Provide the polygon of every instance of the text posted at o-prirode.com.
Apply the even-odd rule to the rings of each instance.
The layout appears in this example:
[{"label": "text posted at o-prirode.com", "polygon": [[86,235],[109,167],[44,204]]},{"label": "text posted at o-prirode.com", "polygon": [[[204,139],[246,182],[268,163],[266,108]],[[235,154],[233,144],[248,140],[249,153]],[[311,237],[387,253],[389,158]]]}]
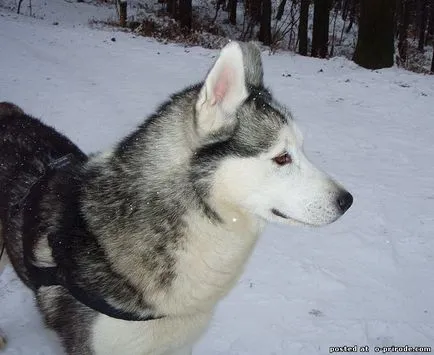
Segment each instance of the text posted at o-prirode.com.
[{"label": "text posted at o-prirode.com", "polygon": [[400,346],[398,345],[380,346],[358,345],[340,345],[338,346],[329,346],[329,354],[348,353],[354,353],[358,352],[363,353],[376,353],[380,354],[399,353],[432,353],[432,346],[416,346],[404,345]]}]

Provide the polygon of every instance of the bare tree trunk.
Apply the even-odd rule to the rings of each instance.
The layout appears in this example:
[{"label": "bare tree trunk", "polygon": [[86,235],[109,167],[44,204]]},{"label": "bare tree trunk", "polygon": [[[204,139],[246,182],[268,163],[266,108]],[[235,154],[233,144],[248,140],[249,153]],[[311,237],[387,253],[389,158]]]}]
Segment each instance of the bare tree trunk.
[{"label": "bare tree trunk", "polygon": [[127,1],[122,1],[120,0],[119,3],[119,25],[122,27],[126,27],[127,19]]},{"label": "bare tree trunk", "polygon": [[309,12],[310,0],[301,0],[300,9],[300,13],[298,33],[299,47],[299,54],[304,55],[302,56],[307,56],[308,48],[308,18]]},{"label": "bare tree trunk", "polygon": [[360,4],[360,18],[358,38],[357,44],[353,59],[359,65],[369,69],[377,69],[393,66],[394,42],[394,38],[395,0],[363,0]]},{"label": "bare tree trunk", "polygon": [[414,0],[415,4],[415,9],[413,14],[411,14],[415,17],[415,21],[411,24],[414,26],[413,31],[412,31],[414,35],[414,39],[418,38],[419,32],[420,32],[421,16],[420,17],[422,5],[423,0]]},{"label": "bare tree trunk", "polygon": [[167,0],[167,11],[170,15],[172,18],[176,18],[176,0]]},{"label": "bare tree trunk", "polygon": [[337,3],[335,7],[335,12],[333,20],[332,36],[332,40],[330,48],[330,55],[331,57],[335,54],[334,53],[335,33],[337,17],[338,17],[339,7],[339,3]]},{"label": "bare tree trunk", "polygon": [[244,0],[244,13],[243,32],[240,38],[244,41],[249,40],[253,38],[253,32],[256,26],[261,19],[261,0]]},{"label": "bare tree trunk", "polygon": [[17,10],[17,14],[20,14],[20,11],[23,0],[19,0]]},{"label": "bare tree trunk", "polygon": [[312,57],[317,57],[326,58],[328,50],[329,28],[329,20],[330,4],[330,0],[314,0],[314,17],[313,22],[312,45],[312,49],[311,53]]},{"label": "bare tree trunk", "polygon": [[407,60],[407,54],[408,42],[407,44],[408,31],[410,15],[410,0],[400,0],[399,7],[399,17],[400,17],[398,29],[399,33],[398,38],[398,49],[400,65],[405,65]]},{"label": "bare tree trunk", "polygon": [[186,31],[190,31],[192,27],[192,0],[179,0],[179,19],[182,30]]},{"label": "bare tree trunk", "polygon": [[262,0],[261,15],[262,13],[260,27],[259,40],[263,42],[264,45],[270,45],[271,43],[271,12],[272,14],[271,7],[271,0]]},{"label": "bare tree trunk", "polygon": [[237,11],[237,0],[229,0],[229,21],[232,25],[236,25]]},{"label": "bare tree trunk", "polygon": [[223,0],[218,0],[216,3],[216,9],[214,17],[212,21],[212,23],[216,23],[215,22],[218,16],[218,14],[220,10],[220,8],[223,8],[223,11],[225,6],[225,1]]},{"label": "bare tree trunk", "polygon": [[278,7],[277,13],[275,19],[279,21],[281,20],[283,15],[285,6],[286,6],[287,0],[281,0],[281,1]]},{"label": "bare tree trunk", "polygon": [[[351,4],[350,10],[349,13],[350,21],[348,26],[346,30],[346,34],[350,32],[353,25],[354,24],[357,13],[357,4],[358,0],[350,0]],[[363,1],[365,0],[361,0]]]},{"label": "bare tree trunk", "polygon": [[431,71],[434,75],[434,45],[433,47],[433,53],[431,67]]},{"label": "bare tree trunk", "polygon": [[420,9],[420,14],[417,15],[420,16],[420,20],[419,37],[418,48],[419,52],[424,50],[425,40],[425,33],[427,24],[428,16],[428,1],[426,0],[422,0],[421,6]]},{"label": "bare tree trunk", "polygon": [[245,8],[250,17],[254,24],[257,24],[261,19],[261,14],[262,0],[245,0]]},{"label": "bare tree trunk", "polygon": [[351,0],[344,0],[342,8],[342,13],[341,11],[342,17],[342,18],[344,21],[345,22],[347,18],[349,9],[349,7]]},{"label": "bare tree trunk", "polygon": [[428,28],[427,33],[426,42],[431,41],[434,46],[434,5],[434,0],[430,0],[430,12]]}]

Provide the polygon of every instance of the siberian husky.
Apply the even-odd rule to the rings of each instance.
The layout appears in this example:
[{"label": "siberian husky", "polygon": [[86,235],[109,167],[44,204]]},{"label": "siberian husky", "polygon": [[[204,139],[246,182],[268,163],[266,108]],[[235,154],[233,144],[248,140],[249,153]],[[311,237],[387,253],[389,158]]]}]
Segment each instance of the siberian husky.
[{"label": "siberian husky", "polygon": [[210,321],[216,305],[235,285],[266,222],[276,222],[291,225],[325,226],[341,217],[353,203],[352,195],[336,182],[309,162],[302,149],[303,139],[290,112],[275,100],[264,84],[260,50],[252,43],[230,42],[222,51],[203,82],[175,94],[133,132],[108,152],[88,157],[65,137],[11,104],[0,104],[0,215],[2,236],[7,255],[18,275],[36,294],[37,302],[47,325],[56,331],[68,355],[113,354],[140,355],[188,355]]}]

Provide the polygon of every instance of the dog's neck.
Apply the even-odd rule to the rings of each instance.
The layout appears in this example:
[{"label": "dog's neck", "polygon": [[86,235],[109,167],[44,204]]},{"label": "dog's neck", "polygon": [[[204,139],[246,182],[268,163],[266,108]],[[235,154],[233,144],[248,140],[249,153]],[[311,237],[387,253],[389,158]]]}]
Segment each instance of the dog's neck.
[{"label": "dog's neck", "polygon": [[[159,313],[167,315],[193,313],[199,311],[210,311],[218,301],[230,290],[241,274],[244,265],[251,253],[263,226],[262,222],[252,216],[221,201],[210,206],[218,213],[219,221],[213,220],[192,200],[187,199],[185,193],[174,193],[170,201],[163,188],[154,198],[161,199],[161,203],[170,202],[173,208],[185,209],[179,216],[169,215],[171,210],[157,206],[152,210],[152,204],[144,204],[142,215],[135,213],[131,216],[121,216],[113,220],[105,220],[104,225],[98,222],[90,223],[91,230],[95,234],[106,251],[115,262],[113,266],[114,270],[125,276],[143,292],[143,297],[153,305]],[[111,208],[101,194],[101,200],[95,202],[100,209]],[[126,202],[113,205],[113,209],[120,209]],[[106,177],[117,180],[110,172]],[[106,216],[115,215],[114,210]],[[168,281],[162,280],[169,274]]]},{"label": "dog's neck", "polygon": [[169,313],[177,314],[184,312],[211,311],[217,302],[228,293],[238,280],[262,230],[262,223],[243,214],[228,210],[228,214],[220,214],[224,222],[220,224],[211,224],[206,219],[202,218],[196,213],[192,213],[186,216],[187,222],[186,240],[183,245],[177,252],[178,261],[177,266],[178,278],[176,278],[165,301],[162,305]]},{"label": "dog's neck", "polygon": [[[95,157],[89,162],[88,169],[92,178],[87,183],[83,200],[83,212],[91,230],[97,237],[111,260],[115,261],[114,270],[125,276],[143,292],[143,297],[164,314],[178,314],[212,309],[217,301],[227,293],[241,274],[243,267],[255,244],[263,223],[251,215],[207,193],[200,195],[188,170],[195,150],[195,137],[192,124],[194,111],[177,115],[168,107],[147,126],[143,126],[120,144],[115,152]],[[196,96],[194,89],[183,106],[191,108]]]}]

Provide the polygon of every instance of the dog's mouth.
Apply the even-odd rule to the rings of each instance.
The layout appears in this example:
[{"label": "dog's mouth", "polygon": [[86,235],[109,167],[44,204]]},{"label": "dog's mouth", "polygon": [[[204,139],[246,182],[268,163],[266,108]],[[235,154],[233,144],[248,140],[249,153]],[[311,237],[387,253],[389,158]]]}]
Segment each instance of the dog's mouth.
[{"label": "dog's mouth", "polygon": [[288,216],[280,211],[274,208],[272,209],[271,210],[272,214],[273,214],[276,216],[286,220],[288,222],[294,225],[311,226],[313,226],[313,224],[310,224],[293,218]]},{"label": "dog's mouth", "polygon": [[271,211],[273,214],[279,217],[286,219],[293,219],[289,217],[278,210],[274,208]]}]

